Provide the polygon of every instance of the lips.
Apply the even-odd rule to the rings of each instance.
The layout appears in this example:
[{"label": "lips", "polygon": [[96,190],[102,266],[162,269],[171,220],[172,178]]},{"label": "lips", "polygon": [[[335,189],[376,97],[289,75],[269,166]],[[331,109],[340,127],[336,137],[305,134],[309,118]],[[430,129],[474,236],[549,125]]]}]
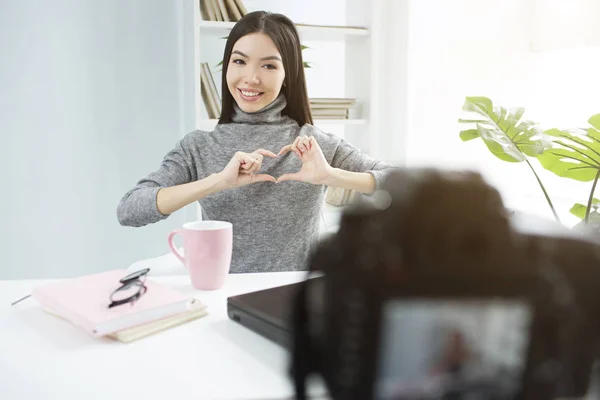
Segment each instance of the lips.
[{"label": "lips", "polygon": [[250,101],[254,101],[260,98],[264,93],[259,91],[246,89],[242,89],[238,88],[238,91],[241,97],[245,100]]},{"label": "lips", "polygon": [[263,93],[258,91],[248,90],[240,89],[240,90],[245,96],[249,96],[250,97],[262,94]]}]

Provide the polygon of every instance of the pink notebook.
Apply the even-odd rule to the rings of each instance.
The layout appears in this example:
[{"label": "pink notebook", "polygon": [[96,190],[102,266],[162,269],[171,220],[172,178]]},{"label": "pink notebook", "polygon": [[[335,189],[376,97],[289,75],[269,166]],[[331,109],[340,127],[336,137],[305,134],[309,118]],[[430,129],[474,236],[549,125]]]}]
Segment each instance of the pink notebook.
[{"label": "pink notebook", "polygon": [[41,304],[94,336],[104,336],[128,328],[160,319],[188,310],[191,298],[183,293],[153,281],[148,277],[145,282],[147,290],[133,305],[125,304],[108,309],[110,295],[121,285],[119,280],[129,274],[126,270],[113,270],[109,271],[66,280],[37,287],[32,290],[32,296]]}]

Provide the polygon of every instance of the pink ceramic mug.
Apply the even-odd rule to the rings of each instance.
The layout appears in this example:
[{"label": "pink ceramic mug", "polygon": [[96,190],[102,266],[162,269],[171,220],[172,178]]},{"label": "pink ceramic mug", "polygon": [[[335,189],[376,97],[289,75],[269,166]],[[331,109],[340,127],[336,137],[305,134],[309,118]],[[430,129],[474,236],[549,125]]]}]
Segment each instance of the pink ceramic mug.
[{"label": "pink ceramic mug", "polygon": [[[232,224],[229,222],[208,220],[185,223],[182,228],[173,230],[168,236],[168,243],[171,250],[187,268],[193,287],[199,290],[214,290],[222,287],[229,272],[232,255]],[[174,237],[178,234],[183,235],[183,246],[184,256],[179,253],[173,243]]]}]

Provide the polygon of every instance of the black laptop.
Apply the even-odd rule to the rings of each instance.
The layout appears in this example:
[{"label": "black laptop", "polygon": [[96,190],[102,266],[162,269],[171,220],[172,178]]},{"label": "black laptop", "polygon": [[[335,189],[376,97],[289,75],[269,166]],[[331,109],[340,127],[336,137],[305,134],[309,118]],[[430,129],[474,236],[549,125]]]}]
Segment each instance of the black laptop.
[{"label": "black laptop", "polygon": [[[227,302],[227,309],[229,318],[257,333],[287,348],[291,346],[291,327],[290,323],[292,302],[296,295],[301,283],[294,283],[286,285],[266,289],[234,296],[228,297]],[[321,279],[319,277],[310,279]]]}]

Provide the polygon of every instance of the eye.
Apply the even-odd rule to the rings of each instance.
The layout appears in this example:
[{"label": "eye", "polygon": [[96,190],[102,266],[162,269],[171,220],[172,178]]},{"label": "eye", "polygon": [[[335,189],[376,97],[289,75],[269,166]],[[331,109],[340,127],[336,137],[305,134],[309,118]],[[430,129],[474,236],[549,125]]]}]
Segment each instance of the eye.
[{"label": "eye", "polygon": [[245,64],[244,60],[240,59],[236,59],[232,60],[232,63],[240,65],[244,65]]},{"label": "eye", "polygon": [[272,64],[267,64],[263,66],[266,67],[264,68],[271,70],[276,69],[276,66]]}]

